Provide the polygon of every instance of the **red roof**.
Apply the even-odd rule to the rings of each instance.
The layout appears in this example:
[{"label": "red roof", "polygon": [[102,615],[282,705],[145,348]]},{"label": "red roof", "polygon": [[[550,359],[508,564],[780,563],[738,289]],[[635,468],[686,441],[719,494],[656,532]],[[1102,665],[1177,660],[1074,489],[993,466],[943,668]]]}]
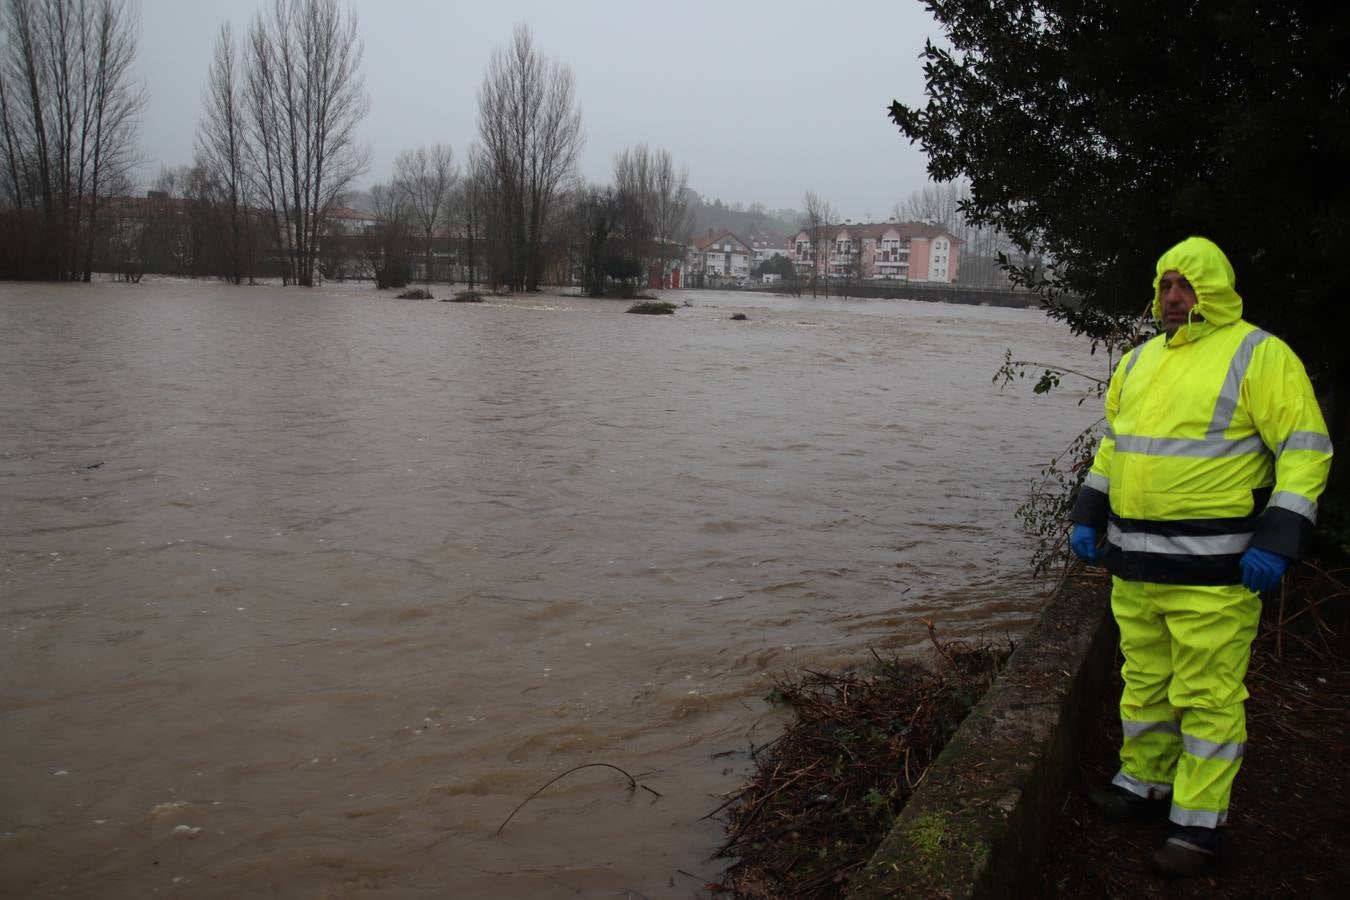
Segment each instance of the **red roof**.
[{"label": "red roof", "polygon": [[[834,224],[825,226],[826,231],[832,236],[846,230],[851,236],[861,238],[869,237],[878,239],[892,229],[905,239],[931,239],[945,236],[957,243],[964,243],[940,225],[907,221],[903,223],[890,222],[884,223]],[[803,227],[798,234],[809,230]]]},{"label": "red roof", "polygon": [[700,238],[692,238],[691,242],[699,251],[703,251],[709,246],[719,242],[722,242],[729,238],[738,244],[746,251],[750,251],[750,245],[728,230],[723,230],[714,235]]}]

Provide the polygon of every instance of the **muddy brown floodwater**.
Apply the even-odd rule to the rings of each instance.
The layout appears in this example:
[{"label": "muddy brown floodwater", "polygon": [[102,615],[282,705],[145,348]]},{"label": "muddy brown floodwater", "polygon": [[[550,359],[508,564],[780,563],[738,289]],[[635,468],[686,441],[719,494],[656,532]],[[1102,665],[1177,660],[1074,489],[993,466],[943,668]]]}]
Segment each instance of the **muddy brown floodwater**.
[{"label": "muddy brown floodwater", "polygon": [[[926,616],[950,639],[1016,633],[1035,614],[1045,587],[1026,576],[1031,543],[1012,515],[1035,473],[1100,407],[1070,392],[1035,398],[1026,384],[1002,392],[990,382],[1005,353],[1103,367],[1037,310],[677,291],[675,316],[623,315],[627,304],[547,294],[496,299],[481,305],[396,301],[363,285],[306,290],[162,281],[129,285],[0,285],[0,889],[4,897],[191,898],[691,897],[720,872],[721,823],[706,817],[749,771],[744,750],[772,738],[783,720],[762,698],[780,673],[859,660],[871,648],[923,653]],[[548,779],[589,762],[617,765],[660,794],[626,792],[624,777],[601,766],[574,772],[525,805],[498,836],[507,814]]]}]

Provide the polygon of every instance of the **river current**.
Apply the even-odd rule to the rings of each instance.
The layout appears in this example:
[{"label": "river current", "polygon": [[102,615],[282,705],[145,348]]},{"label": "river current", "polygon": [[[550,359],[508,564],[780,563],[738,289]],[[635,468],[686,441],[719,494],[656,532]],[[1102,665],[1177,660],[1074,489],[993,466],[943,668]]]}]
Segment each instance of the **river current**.
[{"label": "river current", "polygon": [[0,285],[0,897],[129,898],[695,897],[726,863],[708,858],[725,837],[712,813],[749,773],[748,749],[770,740],[785,720],[764,698],[777,678],[805,667],[847,667],[875,650],[927,656],[927,617],[947,639],[1015,637],[1036,614],[1047,587],[1026,570],[1033,543],[1012,515],[1041,466],[1099,414],[1099,401],[1066,390],[1037,398],[1027,382],[1002,390],[990,382],[1004,355],[1103,367],[1038,310],[685,290],[666,297],[684,305],[672,316],[623,315],[626,303],[543,293],[465,304],[399,301],[363,285],[301,290],[168,280],[135,285]]}]

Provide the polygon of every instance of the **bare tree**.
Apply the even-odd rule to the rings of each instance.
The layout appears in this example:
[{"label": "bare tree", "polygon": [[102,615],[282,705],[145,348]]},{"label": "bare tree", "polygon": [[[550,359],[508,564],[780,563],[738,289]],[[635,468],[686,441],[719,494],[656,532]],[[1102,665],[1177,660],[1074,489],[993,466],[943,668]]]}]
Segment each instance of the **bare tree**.
[{"label": "bare tree", "polygon": [[20,259],[19,274],[56,279],[91,278],[99,211],[108,183],[120,183],[133,162],[137,117],[144,103],[144,92],[130,80],[136,49],[138,21],[129,0],[1,0],[0,5],[0,163],[4,170],[4,190],[11,209]]},{"label": "bare tree", "polygon": [[323,220],[338,198],[368,168],[368,152],[356,144],[355,130],[370,107],[360,69],[362,46],[357,37],[355,14],[340,10],[335,0],[275,0],[268,14],[259,13],[250,26],[245,52],[245,106],[250,171],[259,197],[270,209],[274,236],[287,258],[283,279],[305,286],[313,286]]},{"label": "bare tree", "polygon": [[459,179],[448,203],[451,237],[457,244],[462,238],[464,254],[458,262],[471,290],[479,276],[478,261],[481,255],[487,211],[489,205],[488,188],[491,182],[490,166],[480,146],[475,143],[468,148],[465,174]]},{"label": "bare tree", "polygon": [[371,213],[376,220],[376,224],[367,228],[361,238],[365,259],[377,288],[404,287],[411,279],[412,233],[416,217],[411,196],[401,186],[380,184],[370,190]]},{"label": "bare tree", "polygon": [[[203,91],[203,114],[198,126],[197,141],[197,164],[203,171],[210,190],[212,211],[217,215],[223,244],[224,276],[234,284],[242,284],[247,260],[251,260],[251,251],[246,174],[245,126],[238,58],[230,25],[226,22],[219,31],[206,85]],[[252,266],[248,265],[248,275],[252,278]]]},{"label": "bare tree", "polygon": [[423,282],[430,283],[433,279],[433,240],[436,229],[446,223],[451,196],[458,174],[451,147],[438,143],[429,147],[400,153],[395,163],[395,185],[406,194],[412,220],[422,238],[424,254]]},{"label": "bare tree", "polygon": [[644,143],[616,154],[614,162],[613,210],[617,218],[613,225],[625,244],[623,251],[628,257],[640,265],[653,231],[649,213],[652,184],[652,154]]},{"label": "bare tree", "polygon": [[142,245],[145,260],[148,270],[181,276],[191,274],[194,260],[194,246],[191,217],[186,214],[185,196],[191,189],[193,174],[188,167],[163,168],[151,184],[143,205],[144,211]]},{"label": "bare tree", "polygon": [[589,296],[599,297],[605,295],[607,279],[607,256],[611,253],[610,238],[620,225],[621,213],[618,191],[611,187],[592,186],[580,189],[577,195],[576,212],[581,238],[581,257],[584,288]]},{"label": "bare tree", "polygon": [[615,162],[615,185],[620,197],[625,198],[624,207],[628,207],[622,227],[628,237],[642,247],[643,262],[654,271],[660,284],[664,284],[666,275],[673,261],[681,258],[692,227],[692,215],[687,187],[687,170],[676,171],[670,152],[664,148],[652,150],[645,143],[617,154]]},{"label": "bare tree", "polygon": [[570,68],[557,62],[547,63],[536,49],[528,26],[522,24],[516,26],[510,46],[495,50],[479,91],[479,132],[506,234],[506,282],[512,290],[537,290],[542,272],[542,235],[553,202],[572,177],[582,141],[580,112],[575,108],[573,75]]},{"label": "bare tree", "polygon": [[[804,199],[804,209],[801,227],[808,232],[811,243],[811,265],[810,276],[812,295],[816,296],[819,275],[823,269],[828,273],[829,246],[830,232],[837,214],[833,206],[812,191],[806,191]],[[825,296],[828,296],[828,279],[825,283]]]},{"label": "bare tree", "polygon": [[893,206],[893,215],[900,221],[911,221],[940,225],[954,236],[963,238],[966,225],[964,217],[960,212],[961,203],[969,197],[969,186],[963,182],[931,184],[919,191],[912,192],[908,199]]},{"label": "bare tree", "polygon": [[649,202],[649,216],[654,236],[660,249],[660,282],[663,286],[672,263],[683,258],[684,250],[692,230],[693,214],[689,204],[688,175],[687,167],[676,170],[670,152],[663,148],[656,151],[652,172],[652,184]]},{"label": "bare tree", "polygon": [[597,187],[583,191],[583,220],[590,222],[597,218],[596,214],[602,207],[607,215],[599,215],[600,222],[608,219],[610,236],[604,243],[600,261],[613,277],[622,273],[626,280],[633,277],[627,273],[645,271],[652,253],[653,226],[650,215],[652,187],[652,154],[644,143],[616,154],[614,162],[614,186],[602,192]]}]

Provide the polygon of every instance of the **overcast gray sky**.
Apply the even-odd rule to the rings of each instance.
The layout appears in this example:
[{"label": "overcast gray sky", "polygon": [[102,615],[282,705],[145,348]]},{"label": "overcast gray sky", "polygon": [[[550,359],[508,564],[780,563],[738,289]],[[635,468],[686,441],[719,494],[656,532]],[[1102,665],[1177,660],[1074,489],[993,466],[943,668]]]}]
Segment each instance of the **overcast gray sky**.
[{"label": "overcast gray sky", "polygon": [[[941,35],[920,0],[851,0],[847,3],[747,0],[470,0],[353,0],[364,51],[363,71],[372,106],[360,132],[373,157],[364,185],[388,179],[397,152],[436,142],[449,143],[459,160],[477,132],[477,92],[492,51],[508,43],[515,23],[527,22],[542,53],[572,67],[586,138],[580,169],[590,181],[609,182],[614,154],[640,142],[670,150],[678,165],[688,166],[690,186],[709,199],[799,209],[807,189],[833,204],[843,218],[885,218],[893,204],[926,185],[925,158],[900,135],[885,113],[892,98],[916,104],[924,99],[920,54],[925,38]],[[228,19],[240,37],[264,0],[141,0],[142,28],[138,65],[149,96],[142,129],[145,181],[164,167],[191,163],[202,89],[218,27]]]}]

